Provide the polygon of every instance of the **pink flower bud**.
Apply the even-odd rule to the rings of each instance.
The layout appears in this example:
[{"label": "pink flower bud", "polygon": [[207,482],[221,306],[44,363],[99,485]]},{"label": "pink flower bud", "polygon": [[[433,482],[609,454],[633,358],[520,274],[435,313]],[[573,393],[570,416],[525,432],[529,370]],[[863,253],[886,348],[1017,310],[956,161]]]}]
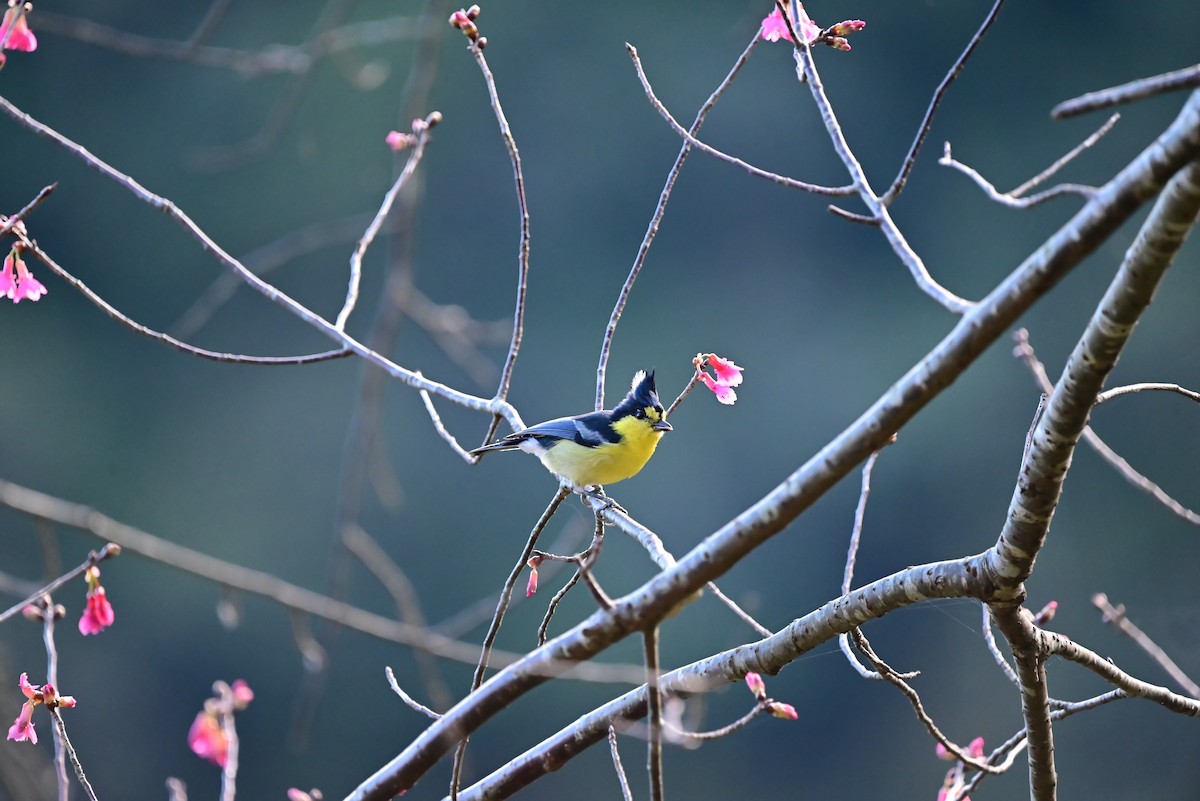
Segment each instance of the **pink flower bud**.
[{"label": "pink flower bud", "polygon": [[750,672],[746,674],[745,679],[747,686],[755,697],[760,700],[765,699],[766,695],[765,684],[759,673]]},{"label": "pink flower bud", "polygon": [[1034,615],[1033,621],[1035,625],[1043,626],[1054,618],[1058,606],[1057,601],[1049,601],[1038,613]]},{"label": "pink flower bud", "polygon": [[235,708],[239,710],[245,708],[254,698],[254,693],[245,680],[241,679],[237,679],[232,683],[231,687]]},{"label": "pink flower bud", "polygon": [[861,20],[846,20],[833,25],[827,32],[831,35],[841,37],[863,30],[867,24]]},{"label": "pink flower bud", "polygon": [[977,737],[970,742],[967,751],[968,755],[976,759],[980,759],[983,757],[984,745],[984,737]]},{"label": "pink flower bud", "polygon": [[767,705],[767,711],[774,716],[781,719],[798,720],[798,714],[793,705],[777,702],[772,702]]}]

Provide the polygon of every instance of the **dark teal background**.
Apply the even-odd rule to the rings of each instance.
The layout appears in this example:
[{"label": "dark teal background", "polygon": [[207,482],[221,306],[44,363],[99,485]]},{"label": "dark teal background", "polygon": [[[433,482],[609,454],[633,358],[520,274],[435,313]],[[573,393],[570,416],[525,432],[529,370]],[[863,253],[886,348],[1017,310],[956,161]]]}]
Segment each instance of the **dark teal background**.
[{"label": "dark teal background", "polygon": [[[768,491],[849,423],[946,333],[955,319],[920,293],[877,231],[831,217],[827,200],[781,188],[698,154],[689,159],[614,342],[608,398],[615,401],[636,369],[657,367],[661,395],[672,398],[688,379],[696,351],[718,351],[747,368],[736,406],[723,408],[701,389],[671,417],[675,427],[646,471],[611,492],[679,556]],[[171,541],[321,591],[325,587],[347,430],[366,365],[356,361],[264,369],[204,362],[130,333],[35,263],[49,294],[39,302],[0,306],[0,477],[94,508]],[[527,422],[590,409],[600,338],[680,142],[647,104],[623,45],[635,44],[660,97],[686,125],[750,39],[770,4],[708,2],[489,3],[478,23],[524,163],[533,234],[526,334],[510,396]],[[219,772],[189,753],[184,735],[214,679],[246,678],[258,697],[237,722],[242,737],[241,798],[282,798],[287,786],[318,787],[338,799],[412,740],[426,722],[390,695],[384,665],[417,697],[425,697],[410,650],[343,632],[307,746],[288,734],[304,671],[284,609],[243,597],[241,627],[226,632],[214,613],[221,589],[130,554],[103,567],[118,623],[102,636],[82,639],[74,629],[83,581],[58,596],[71,612],[59,638],[62,689],[80,699],[67,724],[100,798],[163,798],[165,777],[180,776],[195,799],[217,797]],[[36,54],[13,53],[0,76],[1,95],[184,209],[231,254],[242,255],[307,225],[375,211],[401,163],[382,142],[389,128],[408,129],[401,98],[415,44],[394,42],[323,62],[282,134],[262,157],[223,171],[197,167],[208,151],[257,133],[288,80],[125,56],[42,31]],[[1004,190],[1020,184],[1101,125],[1105,112],[1053,123],[1048,108],[1081,93],[1194,63],[1200,5],[1105,3],[1010,4],[947,99],[894,216],[937,280],[969,299],[984,295],[1080,206],[1071,198],[1022,212],[997,207],[962,175],[936,165],[943,143]],[[766,680],[771,695],[798,707],[799,722],[768,720],[698,750],[667,751],[669,798],[935,796],[947,767],[897,691],[856,677],[831,645]],[[877,468],[855,584],[916,564],[978,552],[996,540],[1038,395],[1005,339],[906,428]],[[533,460],[510,454],[469,469],[434,433],[417,394],[394,381],[386,387],[377,472],[395,474],[394,503],[369,490],[361,521],[413,580],[431,622],[495,595],[555,484]],[[1199,535],[1081,448],[1029,590],[1032,607],[1058,599],[1056,628],[1153,683],[1167,679],[1094,613],[1088,598],[1104,590],[1196,676],[1200,671]],[[30,234],[67,269],[140,323],[169,330],[223,270],[174,224],[52,144],[0,118],[0,210],[11,214],[51,181],[59,188],[29,221]],[[484,322],[511,318],[518,221],[510,170],[480,75],[458,32],[445,26],[428,110],[444,113],[419,174],[424,195],[412,244],[419,290]],[[866,19],[850,54],[820,49],[817,63],[850,142],[879,192],[891,182],[936,84],[986,14],[984,2],[810,3],[815,20]],[[915,686],[951,737],[997,745],[1020,727],[1019,699],[981,643],[978,606],[965,602],[920,605],[868,627],[877,650],[898,669],[923,671]],[[1196,797],[1196,723],[1129,700],[1056,726],[1061,799]],[[807,181],[846,180],[786,46],[762,44],[710,120],[702,138],[754,163]],[[858,485],[855,475],[723,578],[720,586],[775,629],[837,595]],[[1184,503],[1199,504],[1197,409],[1177,395],[1123,397],[1099,408],[1093,422],[1108,441]],[[1168,381],[1199,388],[1196,244],[1186,247],[1117,369],[1113,382]],[[472,780],[626,688],[554,682],[513,706],[471,740]],[[1130,223],[1021,321],[1055,375],[1137,229]],[[323,350],[330,342],[244,288],[188,341],[207,348],[272,356]],[[1164,128],[1185,98],[1178,92],[1125,108],[1116,130],[1060,177],[1089,184],[1106,181]],[[40,2],[37,10],[80,16],[146,36],[185,39],[208,7],[205,2]],[[322,3],[235,3],[211,43],[240,49],[301,41],[316,23]],[[271,273],[269,280],[330,319],[341,306],[353,242],[341,240]],[[709,597],[666,624],[662,660],[670,668],[747,640],[751,632]],[[524,793],[530,800],[619,798],[607,752],[597,748]],[[391,351],[398,363],[476,394],[490,395],[406,319]],[[16,675],[45,673],[39,629],[19,619],[3,627],[0,685],[17,701]],[[32,521],[0,511],[0,571],[39,580],[45,571]],[[610,594],[625,593],[654,572],[643,551],[612,531],[597,574]],[[556,580],[547,573],[535,603],[519,602],[506,622],[499,647],[527,651]],[[367,256],[363,298],[349,329],[367,337],[394,242],[379,241]],[[697,728],[721,726],[749,709],[749,693],[734,686],[688,706]],[[1085,670],[1053,662],[1053,695],[1075,700],[1109,689]],[[393,604],[365,570],[355,567],[350,601],[386,615]],[[448,426],[468,446],[482,439],[487,419],[440,405]],[[1024,797],[1027,778],[1022,765],[972,794],[976,799]],[[645,797],[644,746],[626,737],[621,745],[636,797]],[[418,3],[359,2],[351,22],[419,12]],[[569,501],[547,535],[587,537],[583,508]],[[73,565],[98,541],[63,530],[58,557]],[[592,610],[585,592],[576,592],[554,623],[558,633]],[[408,797],[441,798],[449,772],[441,765]],[[387,72],[379,87],[364,91],[348,78],[365,63]],[[456,697],[469,684],[469,666],[443,667]],[[635,664],[641,647],[631,640],[603,656]]]}]

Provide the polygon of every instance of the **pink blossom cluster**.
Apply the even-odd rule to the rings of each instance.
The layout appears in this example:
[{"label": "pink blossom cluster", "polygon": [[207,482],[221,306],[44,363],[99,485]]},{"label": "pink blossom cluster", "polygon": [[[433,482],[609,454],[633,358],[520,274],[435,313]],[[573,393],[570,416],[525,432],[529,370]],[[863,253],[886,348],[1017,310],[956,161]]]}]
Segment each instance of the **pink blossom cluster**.
[{"label": "pink blossom cluster", "polygon": [[37,736],[32,719],[33,708],[43,704],[49,709],[60,708],[71,708],[76,706],[76,700],[70,696],[59,696],[53,684],[48,683],[40,686],[31,684],[26,673],[22,673],[19,680],[19,686],[26,699],[17,718],[8,731],[7,739],[11,741],[26,741],[37,744]]},{"label": "pink blossom cluster", "polygon": [[254,693],[244,680],[238,679],[226,688],[222,682],[217,685],[223,689],[218,696],[207,700],[202,711],[198,713],[188,733],[188,745],[196,755],[213,763],[219,767],[224,768],[228,762],[229,742],[224,725],[225,717],[243,709],[254,699]]},{"label": "pink blossom cluster", "polygon": [[[809,18],[801,2],[795,2],[795,18],[799,23],[795,31],[805,45],[822,43],[839,50],[848,51],[852,48],[845,37],[850,34],[863,30],[866,24],[863,20],[846,20],[824,29]],[[793,39],[786,19],[777,6],[761,23],[761,35],[764,40],[771,42],[782,40],[792,43]],[[793,4],[789,2],[789,10]]]},{"label": "pink blossom cluster", "polygon": [[107,598],[106,590],[100,583],[100,572],[98,567],[90,566],[85,574],[88,585],[85,610],[78,624],[80,632],[84,635],[98,634],[114,623],[115,617],[114,609]]},{"label": "pink blossom cluster", "polygon": [[47,292],[46,287],[31,274],[21,255],[22,249],[18,246],[13,248],[5,258],[0,273],[0,298],[6,298],[18,303],[25,298],[35,302]]},{"label": "pink blossom cluster", "polygon": [[[4,42],[3,49],[28,52],[36,51],[37,45],[36,37],[28,25],[26,18],[28,7],[11,7],[6,11],[0,24],[0,42]],[[0,50],[0,67],[4,64],[6,57]]]},{"label": "pink blossom cluster", "polygon": [[[730,405],[736,402],[737,395],[734,389],[742,383],[743,378],[742,374],[743,368],[735,364],[732,360],[726,359],[715,354],[698,354],[693,360],[700,381],[704,383],[716,396],[718,401],[723,404]],[[712,369],[714,376],[704,371],[706,367]]]}]

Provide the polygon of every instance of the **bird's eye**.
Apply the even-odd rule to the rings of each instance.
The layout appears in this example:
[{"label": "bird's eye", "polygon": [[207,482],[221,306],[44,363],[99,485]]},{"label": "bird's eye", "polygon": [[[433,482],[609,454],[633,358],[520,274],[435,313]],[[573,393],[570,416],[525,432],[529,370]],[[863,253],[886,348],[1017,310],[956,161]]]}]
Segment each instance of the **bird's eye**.
[{"label": "bird's eye", "polygon": [[640,408],[634,411],[634,415],[636,419],[643,419],[646,417],[646,413],[644,409]]}]

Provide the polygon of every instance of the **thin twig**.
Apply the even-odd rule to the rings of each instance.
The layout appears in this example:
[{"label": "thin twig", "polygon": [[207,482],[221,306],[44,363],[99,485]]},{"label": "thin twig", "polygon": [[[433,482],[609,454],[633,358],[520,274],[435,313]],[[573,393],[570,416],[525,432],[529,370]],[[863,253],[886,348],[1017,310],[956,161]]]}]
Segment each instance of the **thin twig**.
[{"label": "thin twig", "polygon": [[[840,594],[845,595],[850,592],[865,514],[866,505],[869,497],[871,476],[876,462],[881,452],[879,450],[872,453],[862,467],[860,492],[855,512],[850,541],[848,548]],[[861,677],[870,680],[880,680],[884,678],[879,672],[868,669],[858,660],[850,646],[848,634],[842,633],[838,638],[840,649],[850,664]]]},{"label": "thin twig", "polygon": [[1008,193],[1011,197],[1019,197],[1047,180],[1085,151],[1093,146],[1114,127],[1120,119],[1120,114],[1114,113],[1103,125],[1044,170]]},{"label": "thin twig", "polygon": [[[1177,501],[1158,485],[1133,467],[1104,441],[1089,424],[1083,431],[1082,438],[1130,484],[1148,494],[1173,513],[1193,525],[1200,525],[1200,514],[1186,507]],[[1016,343],[1013,354],[1025,364],[1042,391],[1048,393],[1053,391],[1053,384],[1033,348],[1026,329],[1022,328],[1013,333],[1013,338]]]},{"label": "thin twig", "polygon": [[[802,74],[809,87],[835,151],[853,181],[853,187],[871,214],[878,222],[881,231],[894,252],[912,275],[919,289],[951,312],[962,316],[973,307],[973,303],[957,296],[935,281],[920,258],[908,243],[892,218],[889,211],[872,189],[862,166],[850,148],[824,89],[808,44],[796,44],[794,54],[798,67],[798,74]],[[792,24],[790,18],[785,14],[790,28]],[[777,7],[783,7],[776,0]]]},{"label": "thin twig", "polygon": [[[76,567],[42,587],[15,605],[0,613],[0,623],[20,612],[28,605],[34,603],[43,596],[51,596],[60,587],[82,574],[90,567],[97,565],[110,558],[120,555],[122,546],[110,542],[98,551],[92,551],[86,560]],[[5,482],[0,481],[0,505],[8,505],[5,490],[9,485]]]},{"label": "thin twig", "polygon": [[[530,244],[530,220],[520,153],[500,101],[494,78],[482,49],[475,40],[471,40],[468,47],[478,66],[486,83],[490,103],[512,166],[519,216],[518,272],[511,341],[505,358],[495,396],[499,400],[506,399],[516,361],[522,341],[529,270]],[[484,443],[490,442],[501,419],[500,414],[495,414],[483,439]]]},{"label": "thin twig", "polygon": [[1193,698],[1173,692],[1164,687],[1138,679],[1115,665],[1111,659],[1104,657],[1061,634],[1043,630],[1040,637],[1046,655],[1057,655],[1084,667],[1132,696],[1155,703],[1172,712],[1193,717],[1200,717],[1200,698]]},{"label": "thin twig", "polygon": [[919,695],[901,676],[875,653],[866,637],[859,628],[853,628],[850,633],[856,646],[863,655],[875,668],[885,680],[900,690],[910,702],[918,718],[930,734],[961,762],[978,770],[990,772],[1000,772],[985,761],[974,758],[964,749],[953,742],[944,734],[925,710]]},{"label": "thin twig", "polygon": [[222,732],[226,741],[226,757],[222,767],[222,781],[220,801],[235,801],[236,793],[236,783],[239,766],[240,740],[237,733],[235,721],[234,702],[232,690],[228,685],[221,683],[220,689],[221,723]]},{"label": "thin twig", "polygon": [[[213,170],[228,169],[259,157],[269,149],[281,136],[316,76],[315,66],[320,62],[314,59],[291,76],[257,132],[247,139],[230,144],[202,149],[192,160],[198,169]],[[357,4],[354,0],[327,0],[322,6],[320,17],[313,26],[309,39],[314,40],[336,29],[343,24]],[[428,27],[424,33],[428,35],[432,29]]]},{"label": "thin twig", "polygon": [[5,217],[0,214],[0,233],[0,237],[4,236],[38,207],[56,188],[58,184],[56,182],[43,188],[27,205],[11,216]]},{"label": "thin twig", "polygon": [[953,158],[949,142],[946,142],[943,156],[937,161],[940,165],[956,169],[971,178],[990,200],[1012,209],[1027,209],[1061,196],[1071,195],[1087,199],[1093,198],[1099,190],[1095,187],[1078,184],[1060,184],[1045,191],[1028,197],[1018,198],[1001,192],[975,169]]},{"label": "thin twig", "polygon": [[1096,398],[1096,405],[1122,395],[1148,391],[1163,391],[1175,393],[1194,401],[1200,402],[1200,393],[1185,388],[1177,384],[1171,383],[1154,383],[1146,382],[1112,388],[1101,393]]},{"label": "thin twig", "polygon": [[442,715],[417,701],[413,698],[401,688],[390,666],[385,666],[385,672],[390,687],[402,700],[408,706],[418,712],[434,720],[439,719]]},{"label": "thin twig", "polygon": [[971,178],[991,200],[1010,208],[1026,209],[1059,196],[1070,194],[1089,199],[1096,195],[1098,188],[1074,184],[1062,184],[1026,198],[1024,193],[1046,181],[1082,153],[1093,146],[1112,129],[1120,118],[1119,114],[1114,114],[1098,129],[1044,170],[1009,192],[1001,193],[975,169],[953,158],[950,143],[945,143],[943,156],[937,161],[940,165],[956,169]]},{"label": "thin twig", "polygon": [[1051,110],[1051,116],[1056,119],[1061,119],[1108,106],[1136,101],[1153,95],[1175,90],[1200,86],[1200,64],[1186,68],[1134,81],[1111,88],[1091,92],[1059,104]]},{"label": "thin twig", "polygon": [[323,352],[298,356],[256,356],[213,351],[186,343],[168,334],[154,330],[131,318],[111,304],[80,280],[60,265],[35,243],[29,240],[24,249],[33,254],[52,271],[69,284],[116,322],[140,335],[166,344],[182,352],[212,361],[231,364],[249,364],[261,366],[288,366],[308,364],[343,358],[352,355],[352,351],[345,347]]},{"label": "thin twig", "polygon": [[339,330],[344,330],[350,315],[357,303],[361,281],[363,259],[367,250],[380,232],[400,192],[414,173],[422,158],[429,139],[431,128],[441,120],[440,112],[433,112],[425,117],[417,133],[416,143],[412,148],[405,165],[389,190],[374,217],[357,243],[350,260],[350,277],[344,304],[335,321],[335,327]]},{"label": "thin twig", "polygon": [[[393,599],[400,619],[411,625],[427,629],[427,621],[421,607],[419,595],[413,583],[405,572],[369,534],[357,524],[347,522],[343,527],[341,540],[347,549],[374,576]],[[414,656],[427,693],[434,702],[447,709],[451,702],[451,692],[438,670],[437,662],[426,651],[417,650]]]},{"label": "thin twig", "polygon": [[999,648],[992,629],[992,617],[989,607],[985,604],[981,604],[982,616],[981,629],[985,643],[994,660],[1011,683],[1019,688],[1020,681],[1015,672],[1002,653]]},{"label": "thin twig", "polygon": [[193,32],[184,45],[189,51],[193,51],[207,41],[219,25],[227,10],[232,4],[233,0],[214,0]]},{"label": "thin twig", "polygon": [[53,33],[130,57],[182,62],[198,66],[229,70],[250,76],[261,76],[285,73],[301,75],[311,70],[326,57],[368,46],[384,45],[418,38],[423,32],[411,17],[394,17],[348,24],[326,30],[297,45],[266,44],[257,49],[239,49],[202,44],[212,31],[212,9],[189,38],[182,41],[142,36],[93,21],[46,11],[40,5],[37,16],[39,32]]},{"label": "thin twig", "polygon": [[710,581],[706,586],[709,591],[738,617],[762,637],[772,636],[773,632],[758,621],[724,593],[715,583]]},{"label": "thin twig", "polygon": [[80,785],[89,801],[98,801],[95,793],[87,778],[76,751],[70,741],[66,731],[65,724],[58,708],[48,709],[55,721],[58,733],[65,748]]},{"label": "thin twig", "polygon": [[[605,376],[615,330],[622,315],[630,294],[662,222],[667,204],[678,176],[691,150],[691,144],[684,142],[669,172],[629,273],[619,293],[605,330],[598,362],[595,409],[604,409]],[[694,136],[699,132],[709,113],[740,71],[761,39],[756,31],[750,42],[722,81],[700,108],[688,133]]]},{"label": "thin twig", "polygon": [[670,418],[670,416],[680,404],[694,389],[698,384],[701,379],[701,372],[702,368],[698,368],[692,376],[687,384],[671,404],[663,415],[664,419]]},{"label": "thin twig", "polygon": [[662,695],[659,683],[660,673],[658,638],[659,628],[655,625],[644,630],[643,637],[646,672],[647,713],[649,725],[648,752],[648,771],[650,795],[651,801],[664,801],[664,786],[662,756]]},{"label": "thin twig", "polygon": [[620,758],[618,746],[616,730],[613,726],[608,726],[608,739],[610,747],[610,753],[614,767],[621,789],[623,801],[633,801],[632,792]]},{"label": "thin twig", "polygon": [[1183,690],[1194,698],[1200,698],[1200,686],[1193,680],[1171,659],[1169,655],[1127,617],[1125,608],[1123,604],[1116,606],[1111,605],[1106,594],[1098,593],[1092,597],[1092,604],[1102,613],[1104,622],[1112,625],[1120,632],[1131,639],[1157,663]]},{"label": "thin twig", "polygon": [[[58,675],[58,654],[55,639],[56,607],[50,595],[43,595],[39,604],[41,611],[43,626],[43,641],[47,657],[46,683],[61,691]],[[65,744],[61,736],[55,736],[55,753],[54,760],[57,783],[58,801],[69,801],[70,780],[67,771],[67,757]]]},{"label": "thin twig", "polygon": [[[493,647],[512,596],[513,590],[531,555],[541,534],[560,505],[571,493],[570,487],[560,486],[530,533],[522,553],[504,584],[491,623],[482,643],[482,648],[472,680],[470,692],[477,690],[483,682],[489,663]],[[450,786],[450,797],[456,799],[461,778],[468,738],[463,736],[456,748]]]},{"label": "thin twig", "polygon": [[856,187],[852,185],[833,187],[796,180],[752,165],[738,158],[725,153],[697,139],[674,118],[666,107],[656,96],[645,72],[635,47],[627,43],[626,48],[632,60],[639,79],[651,104],[670,126],[688,145],[737,167],[753,175],[787,187],[826,196],[844,196],[854,194]]},{"label": "thin twig", "polygon": [[766,703],[771,699],[768,699],[764,702],[758,703],[747,713],[737,720],[727,725],[714,730],[702,732],[694,732],[681,729],[672,725],[664,720],[664,725],[671,734],[687,740],[705,741],[719,739],[730,735],[745,727],[756,717],[767,709]]},{"label": "thin twig", "polygon": [[[478,646],[382,616],[324,596],[266,573],[230,563],[182,546],[119,522],[86,506],[71,503],[0,479],[0,507],[5,507],[87,532],[127,551],[229,588],[269,599],[290,610],[327,620],[379,639],[423,649],[443,658],[476,664],[479,656]],[[569,676],[580,680],[625,683],[641,680],[641,670],[628,665],[621,666],[582,663],[572,666]],[[89,561],[0,615],[0,623],[46,591],[52,593],[64,583],[79,575],[90,565]],[[493,651],[493,661],[508,665],[522,657],[518,653]]]},{"label": "thin twig", "polygon": [[325,319],[253,273],[224,250],[172,201],[151,192],[135,180],[93,155],[85,148],[21,111],[5,98],[0,97],[0,111],[32,132],[57,144],[134,195],[137,199],[166,214],[192,236],[202,248],[262,295],[285,309],[318,331],[415,389],[424,389],[472,410],[503,414],[510,422],[514,421],[512,405],[503,400],[479,398],[427,379],[416,372],[405,369],[354,339]]},{"label": "thin twig", "polygon": [[914,165],[918,154],[932,126],[933,118],[950,86],[958,77],[965,65],[996,19],[1004,0],[996,0],[987,16],[942,80],[933,95],[912,144],[892,185],[880,198],[880,202],[885,206],[889,205],[902,191]]}]

